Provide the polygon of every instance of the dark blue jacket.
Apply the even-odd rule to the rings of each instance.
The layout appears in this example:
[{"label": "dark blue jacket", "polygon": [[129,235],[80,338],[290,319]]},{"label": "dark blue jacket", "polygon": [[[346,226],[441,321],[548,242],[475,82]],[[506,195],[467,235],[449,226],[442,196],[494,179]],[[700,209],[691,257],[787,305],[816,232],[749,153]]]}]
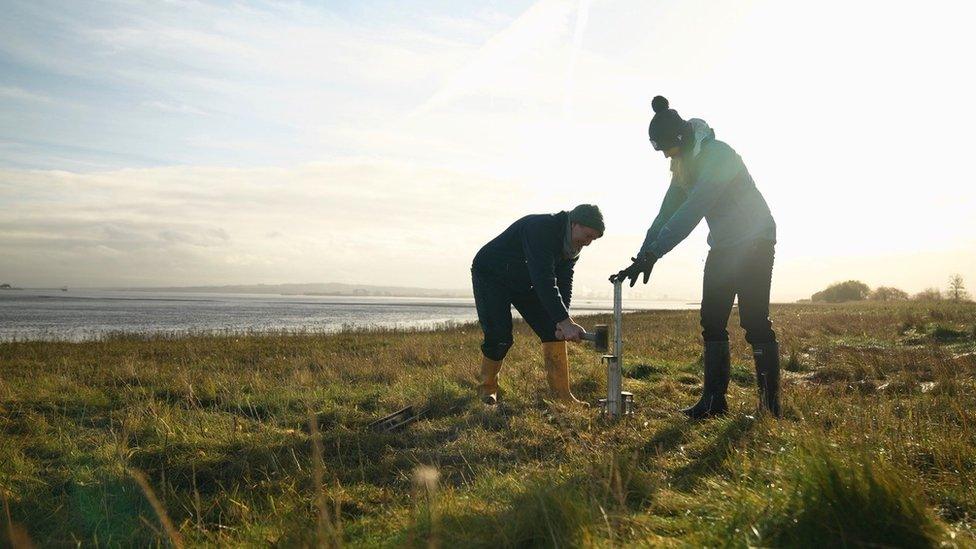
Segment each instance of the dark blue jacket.
[{"label": "dark blue jacket", "polygon": [[714,249],[733,247],[754,240],[776,241],[776,225],[768,207],[739,155],[726,143],[716,140],[713,132],[702,143],[700,152],[691,162],[686,182],[679,181],[677,176],[673,177],[659,212],[646,235],[640,254],[650,253],[660,258],[690,234],[704,216],[710,230],[708,240],[709,246]]},{"label": "dark blue jacket", "polygon": [[554,214],[538,214],[525,216],[515,222],[499,235],[483,246],[475,256],[472,268],[500,279],[515,292],[534,290],[553,321],[557,323],[568,318],[576,257],[568,259],[562,257],[568,222],[568,211]]}]

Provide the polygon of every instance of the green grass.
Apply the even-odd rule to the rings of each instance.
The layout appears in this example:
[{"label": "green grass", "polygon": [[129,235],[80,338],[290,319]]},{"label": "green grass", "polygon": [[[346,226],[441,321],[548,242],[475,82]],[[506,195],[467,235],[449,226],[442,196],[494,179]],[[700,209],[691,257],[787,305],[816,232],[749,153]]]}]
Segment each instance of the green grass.
[{"label": "green grass", "polygon": [[797,465],[789,481],[790,493],[785,504],[769,513],[761,528],[765,534],[759,541],[774,545],[795,547],[850,546],[927,547],[937,545],[942,538],[944,529],[924,502],[925,498],[910,478],[899,475],[896,469],[870,455],[844,452],[818,442]]},{"label": "green grass", "polygon": [[[835,546],[976,547],[976,308],[973,304],[872,303],[868,304],[774,306],[772,314],[783,354],[784,419],[777,421],[757,414],[750,350],[737,327],[732,330],[731,415],[706,422],[689,423],[673,411],[696,400],[700,388],[701,350],[697,311],[663,311],[625,316],[625,389],[636,394],[637,416],[609,425],[593,410],[568,410],[547,401],[538,342],[522,323],[501,374],[502,405],[488,410],[473,399],[480,330],[473,324],[427,332],[365,331],[329,335],[287,334],[145,338],[120,335],[85,343],[20,342],[0,344],[0,438],[1,546],[29,537],[36,545],[247,545],[400,547]],[[575,344],[570,350],[574,393],[591,402],[605,395],[605,371],[597,353]],[[370,421],[409,404],[429,409],[424,419],[395,434],[370,433],[365,427]],[[584,317],[584,325],[608,322],[607,316]]]}]

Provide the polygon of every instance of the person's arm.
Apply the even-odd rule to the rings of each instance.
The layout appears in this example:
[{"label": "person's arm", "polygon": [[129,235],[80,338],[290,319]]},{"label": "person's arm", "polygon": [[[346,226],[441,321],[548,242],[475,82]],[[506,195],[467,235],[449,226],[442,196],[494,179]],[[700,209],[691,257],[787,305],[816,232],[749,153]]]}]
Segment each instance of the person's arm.
[{"label": "person's arm", "polygon": [[569,309],[572,295],[574,270],[577,258],[575,258],[559,263],[556,272],[556,278],[557,286],[561,295],[562,302],[567,309]]},{"label": "person's arm", "polygon": [[659,211],[649,229],[647,230],[645,238],[636,257],[643,257],[647,255],[647,251],[650,246],[656,239],[662,227],[670,220],[672,216],[687,198],[687,193],[676,183],[672,181],[663,200]]},{"label": "person's arm", "polygon": [[523,247],[530,279],[541,302],[555,324],[569,318],[568,308],[564,304],[556,279],[555,269],[556,257],[551,238],[544,227],[533,224],[523,228]]},{"label": "person's arm", "polygon": [[662,257],[690,234],[709,210],[713,207],[731,183],[744,167],[740,162],[735,162],[735,153],[729,148],[713,150],[709,158],[705,158],[696,180],[687,198],[661,228],[653,241],[641,250],[658,258]]}]

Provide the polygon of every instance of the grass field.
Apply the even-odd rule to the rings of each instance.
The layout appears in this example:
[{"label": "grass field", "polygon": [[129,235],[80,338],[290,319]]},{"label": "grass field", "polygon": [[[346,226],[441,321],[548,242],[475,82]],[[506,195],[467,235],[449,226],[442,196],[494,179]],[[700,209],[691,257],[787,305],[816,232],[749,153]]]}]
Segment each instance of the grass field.
[{"label": "grass field", "polygon": [[[596,410],[568,410],[547,401],[539,345],[524,325],[517,325],[516,343],[501,372],[502,405],[488,410],[473,398],[480,332],[475,324],[424,332],[369,331],[328,335],[253,335],[237,337],[117,338],[85,343],[0,343],[0,489],[3,495],[2,544],[71,545],[183,544],[187,545],[504,546],[976,546],[976,304],[774,305],[773,318],[783,353],[784,420],[755,416],[756,395],[750,350],[735,326],[729,417],[692,424],[673,411],[696,400],[700,387],[700,340],[696,311],[649,312],[625,315],[625,389],[636,394],[637,415],[614,424],[603,423]],[[574,393],[591,402],[605,395],[605,373],[595,352],[575,344],[570,349]],[[426,418],[395,434],[369,433],[368,422],[409,404],[430,408]],[[587,326],[609,320],[598,316],[581,320]]]}]

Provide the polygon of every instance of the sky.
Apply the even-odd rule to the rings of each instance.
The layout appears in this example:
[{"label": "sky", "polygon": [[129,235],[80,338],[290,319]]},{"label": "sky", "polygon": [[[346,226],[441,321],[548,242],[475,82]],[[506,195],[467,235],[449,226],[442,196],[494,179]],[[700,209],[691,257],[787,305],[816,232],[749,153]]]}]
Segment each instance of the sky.
[{"label": "sky", "polygon": [[[703,118],[741,155],[777,220],[778,240],[772,292],[775,302],[803,298],[835,281],[851,279],[912,291],[945,286],[955,272],[976,289],[976,189],[969,152],[976,111],[971,67],[976,38],[971,28],[975,9],[965,2],[848,2],[583,0],[274,2],[0,0],[0,266],[0,281],[24,287],[158,286],[330,282],[465,289],[470,285],[469,262],[480,246],[524,214],[562,211],[581,203],[598,203],[606,218],[607,234],[584,251],[575,275],[578,294],[609,292],[608,275],[627,265],[656,213],[669,181],[668,161],[647,144],[651,97],[662,93],[684,118]],[[699,298],[707,228],[704,224],[658,264],[643,297]]]}]

